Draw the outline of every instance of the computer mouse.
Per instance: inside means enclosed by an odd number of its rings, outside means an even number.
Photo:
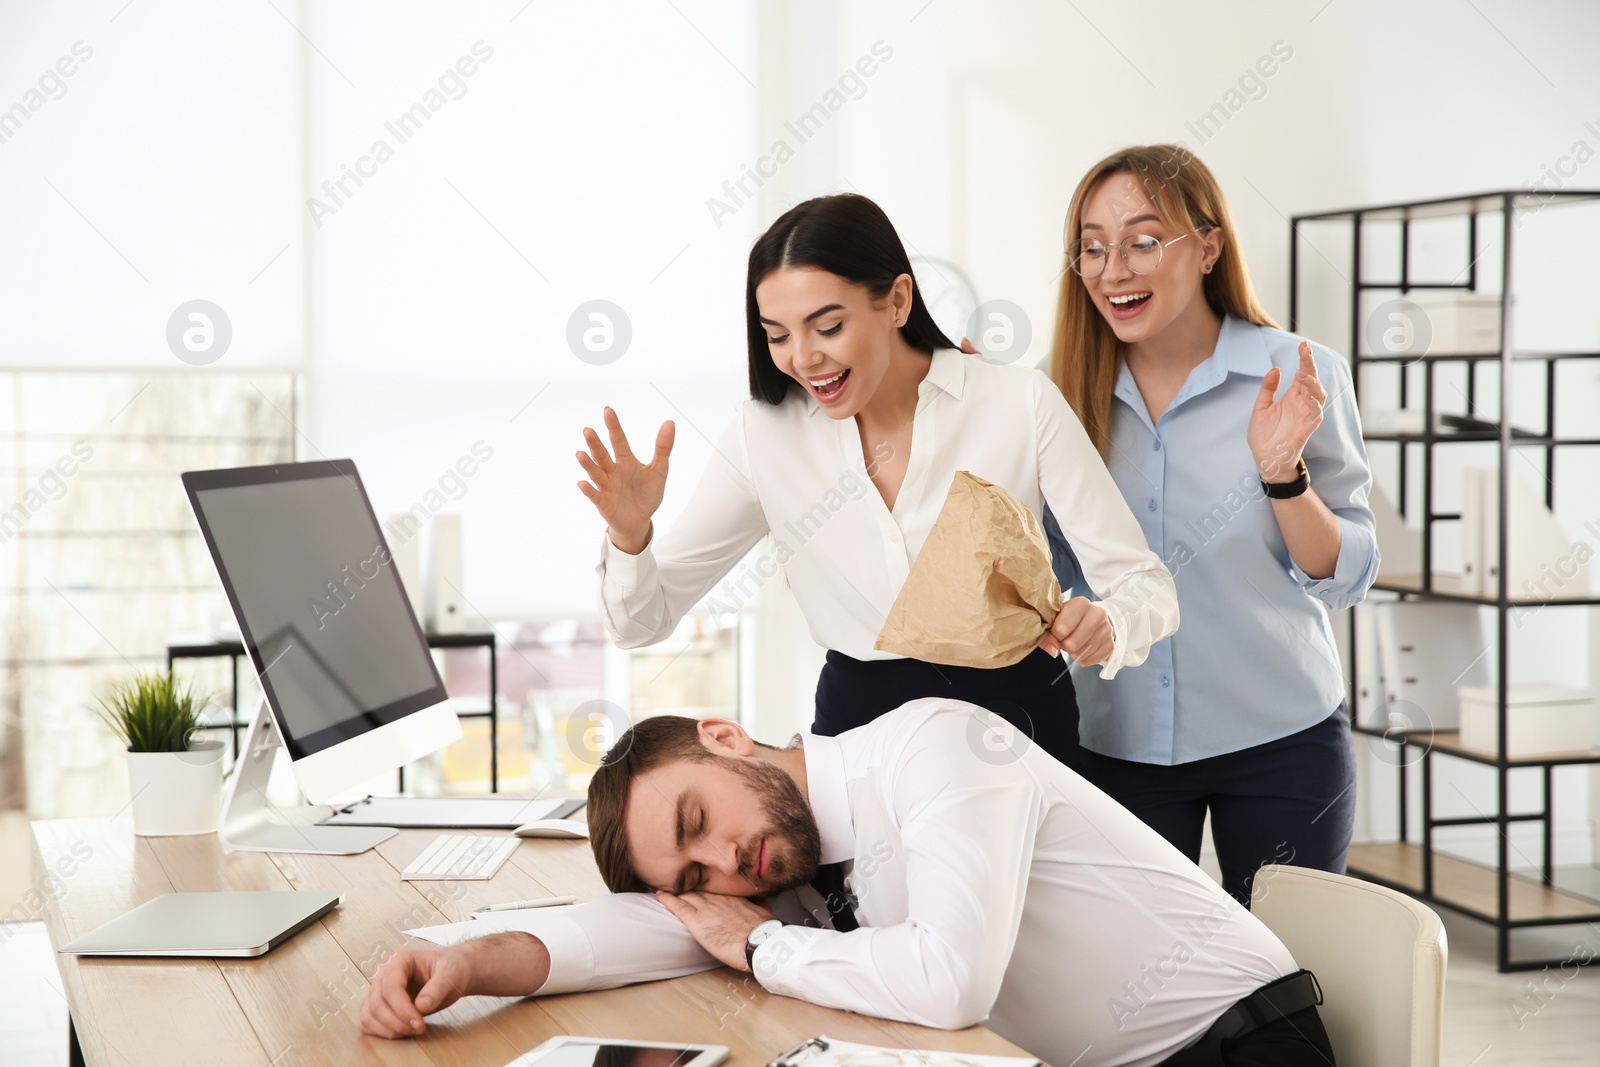
[[[565,819],[543,819],[529,822],[518,827],[513,831],[516,836],[526,838],[588,839],[589,833],[586,823]]]

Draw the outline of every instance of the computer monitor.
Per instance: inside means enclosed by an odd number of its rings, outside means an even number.
[[[264,693],[224,800],[218,832],[229,847],[248,850],[351,854],[371,847],[394,832],[383,828],[308,826],[273,818],[264,794],[277,748],[287,749],[301,793],[314,805],[436,751],[463,736],[420,626],[416,619],[355,466],[349,459],[184,473],[183,484]]]

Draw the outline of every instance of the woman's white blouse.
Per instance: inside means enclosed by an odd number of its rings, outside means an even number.
[[[1178,608],[1173,578],[1147,542],[1119,489],[1060,391],[1038,370],[988,364],[978,357],[946,348],[935,352],[918,396],[905,479],[891,512],[872,483],[869,471],[889,455],[864,455],[857,422],[829,418],[812,395],[795,390],[779,405],[747,400],[721,438],[688,506],[670,530],[656,535],[638,555],[623,553],[605,536],[600,565],[602,609],[609,633],[622,648],[645,646],[670,636],[680,619],[709,593],[711,610],[735,611],[782,567],[817,644],[860,660],[899,659],[872,646],[944,502],[955,472],[963,470],[1014,493],[1038,516],[1048,502],[1082,567],[1083,577],[1109,612],[1116,648],[1100,672],[1105,679],[1144,661],[1152,645],[1177,630]],[[748,551],[770,533],[770,543],[731,575]]]

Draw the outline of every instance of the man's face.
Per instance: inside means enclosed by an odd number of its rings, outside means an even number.
[[[815,877],[820,855],[820,838],[815,818],[793,778],[778,767],[755,758],[719,755],[708,761],[672,761],[637,777],[632,784],[624,813],[624,832],[636,874],[652,888],[675,893],[698,891],[744,897],[764,895],[807,883]]]

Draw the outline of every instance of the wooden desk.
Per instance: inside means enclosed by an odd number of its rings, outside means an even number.
[[[224,852],[215,836],[136,838],[128,815],[113,819],[34,822],[33,884],[55,888],[43,911],[51,943],[57,947],[157,895],[174,891],[337,889],[345,894],[339,909],[262,957],[253,960],[57,958],[83,1059],[89,1066],[227,1067],[379,1064],[499,1067],[550,1037],[562,1033],[727,1044],[734,1067],[763,1067],[771,1057],[815,1034],[896,1047],[1017,1055],[1026,1053],[980,1026],[952,1033],[832,1010],[764,992],[749,976],[723,968],[672,980],[607,991],[528,999],[472,997],[430,1017],[425,1036],[391,1041],[360,1035],[356,1025],[371,973],[388,951],[415,943],[403,929],[466,919],[473,908],[489,902],[563,894],[589,900],[605,892],[586,841],[525,840],[504,868],[488,882],[402,882],[397,874],[439,831],[410,830],[355,858]]]

